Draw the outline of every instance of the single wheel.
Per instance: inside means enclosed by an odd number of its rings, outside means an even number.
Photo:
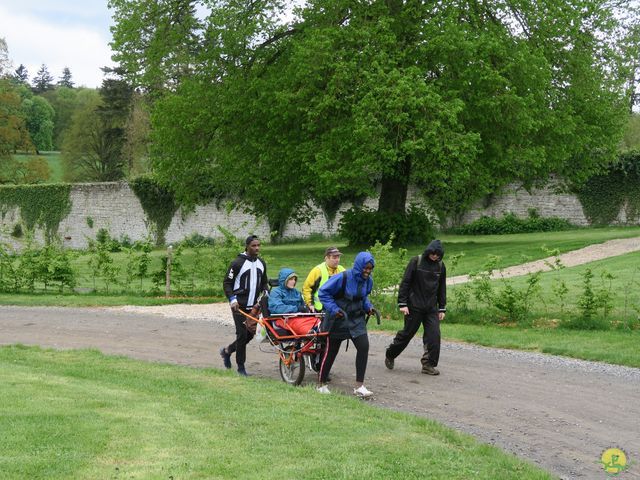
[[[291,385],[299,385],[302,383],[305,373],[305,363],[302,355],[298,355],[295,353],[296,347],[292,345],[285,349],[285,352],[280,356],[279,365],[279,371],[283,381]]]

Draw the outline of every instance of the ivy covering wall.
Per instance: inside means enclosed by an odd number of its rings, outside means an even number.
[[[586,217],[592,225],[608,225],[615,221],[623,207],[625,211],[627,223],[637,222],[640,217],[640,150],[631,150],[620,155],[615,163],[611,164],[606,173],[590,178],[580,190],[576,192],[581,203]]]
[[[155,233],[157,246],[165,244],[165,235],[179,206],[176,202],[173,194],[169,191],[160,185],[151,177],[145,176],[141,176],[129,182],[131,188],[139,200],[144,211],[151,226]]]
[[[0,212],[3,219],[9,211],[18,207],[22,221],[27,229],[33,231],[36,227],[44,229],[46,241],[50,242],[57,233],[60,222],[70,214],[72,204],[70,198],[71,184],[49,184],[47,185],[32,185],[0,186]]]

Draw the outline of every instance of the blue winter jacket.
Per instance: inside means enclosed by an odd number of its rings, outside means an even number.
[[[293,276],[297,277],[293,269],[287,268],[282,268],[279,273],[278,279],[279,285],[270,292],[268,305],[271,314],[277,314],[305,312],[305,305],[301,294],[296,288],[286,288],[286,281]]]
[[[342,289],[343,275],[346,275],[347,279],[345,287],[345,293],[353,297],[359,296],[363,298],[363,309],[366,313],[373,307],[368,298],[373,286],[373,280],[371,275],[365,280],[362,276],[362,272],[366,264],[369,263],[373,266],[375,265],[374,259],[371,253],[367,252],[359,252],[355,258],[353,267],[340,274],[333,275],[319,290],[318,296],[325,310],[329,315],[334,316],[340,308],[336,303],[335,298]]]

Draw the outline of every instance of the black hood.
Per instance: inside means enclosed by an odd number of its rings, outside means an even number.
[[[432,253],[435,253],[439,255],[441,261],[443,259],[444,255],[444,249],[440,240],[436,239],[435,239],[428,245],[424,252],[424,256],[428,259],[428,255]]]

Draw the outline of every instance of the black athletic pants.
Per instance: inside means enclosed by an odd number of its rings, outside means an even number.
[[[394,339],[387,349],[386,354],[387,358],[394,359],[400,355],[415,335],[422,324],[424,328],[423,337],[424,353],[421,359],[422,366],[430,365],[434,367],[438,365],[441,341],[440,324],[438,317],[438,312],[423,312],[409,308],[410,314],[404,316],[404,328],[397,333]]]
[[[351,339],[357,351],[356,356],[356,381],[361,384],[364,380],[367,364],[369,348],[368,334],[364,334]],[[333,364],[338,353],[343,340],[332,338],[328,336],[325,353],[322,359],[319,375],[319,382],[325,384]]]
[[[229,354],[236,353],[236,362],[239,367],[244,367],[246,356],[246,345],[253,337],[255,333],[248,329],[245,323],[246,317],[239,312],[232,312],[236,331],[236,340],[227,347],[226,349]]]

